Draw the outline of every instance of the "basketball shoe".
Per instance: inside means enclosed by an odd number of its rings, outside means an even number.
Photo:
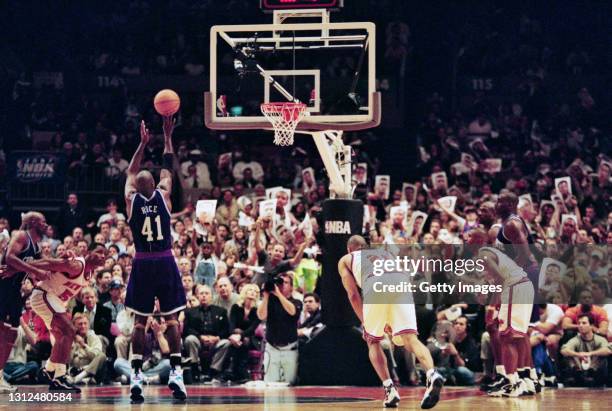
[[[132,372],[130,379],[130,394],[131,392],[130,398],[133,403],[141,403],[144,401],[143,392],[143,384],[144,378],[142,372],[136,373]]]
[[[52,379],[49,385],[49,391],[54,392],[52,391],[69,392],[79,394],[81,393],[81,389],[73,384],[69,382],[67,375],[63,375]]]
[[[524,394],[526,390],[526,386],[524,380],[520,380],[514,384],[507,384],[495,391],[490,391],[487,395],[494,397],[518,397]]]
[[[0,371],[0,393],[11,393],[16,392],[18,388],[6,382],[3,376],[2,371]]]
[[[430,376],[427,377],[426,388],[425,393],[421,402],[421,409],[429,409],[435,406],[439,400],[441,390],[445,381],[445,379],[434,369]]]
[[[384,407],[389,408],[396,408],[400,401],[400,396],[394,384],[390,384],[389,386],[383,387],[385,391],[385,397],[383,403]]]
[[[187,395],[185,386],[183,378],[183,373],[182,369],[173,369],[170,373],[168,384],[168,387],[172,390],[174,398],[182,401],[186,400]]]

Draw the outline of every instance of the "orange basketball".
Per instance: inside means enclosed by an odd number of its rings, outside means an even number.
[[[170,116],[174,114],[179,110],[180,106],[180,99],[178,95],[175,91],[168,89],[164,89],[157,93],[154,99],[154,106],[156,110],[160,115],[165,116]]]

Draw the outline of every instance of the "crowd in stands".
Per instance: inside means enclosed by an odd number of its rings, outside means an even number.
[[[365,202],[364,235],[373,243],[462,245],[474,227],[495,225],[494,206],[499,193],[510,191],[521,197],[517,210],[542,250],[539,258],[552,260],[542,274],[547,280],[541,286],[540,321],[531,325],[531,341],[536,365],[551,386],[556,378],[570,385],[610,385],[607,358],[612,351],[612,166],[607,102],[583,84],[570,91],[571,99],[551,102],[546,90],[547,73],[555,71],[576,75],[595,70],[596,52],[577,49],[564,54],[537,42],[544,24],[526,16],[520,18],[519,59],[511,51],[491,48],[504,33],[487,38],[490,28],[477,26],[470,33],[464,69],[506,70],[508,61],[516,61],[525,80],[503,103],[490,101],[485,94],[475,93],[468,106],[456,111],[448,98],[430,89],[418,133],[418,164],[413,174],[389,177],[387,167],[368,150],[373,145],[367,133],[347,136],[354,143],[355,196]],[[261,378],[262,350],[275,350],[265,380],[296,383],[299,349],[321,330],[320,248],[315,241],[322,201],[329,197],[327,177],[313,148],[296,147],[291,156],[269,156],[255,144],[223,135],[206,136],[215,143],[204,143],[201,103],[186,101],[175,134],[175,206],[172,225],[173,251],[182,276],[188,307],[180,317],[184,361],[194,380],[220,382]],[[62,255],[68,250],[85,257],[94,243],[107,245],[108,259],[94,273],[91,286],[83,290],[71,308],[76,334],[69,367],[76,383],[126,382],[129,378],[130,340],[134,323],[122,304],[134,257],[132,234],[124,216],[120,192],[106,201],[106,212],[93,215],[90,204],[81,204],[79,192],[71,192],[41,244],[43,257]],[[84,94],[68,103],[65,90],[49,88],[36,89],[27,73],[33,67],[55,66],[53,61],[40,60],[30,51],[32,62],[11,56],[0,67],[13,76],[11,129],[17,133],[20,148],[31,148],[32,130],[54,131],[48,149],[65,153],[68,174],[77,175],[84,165],[121,181],[138,140],[137,127],[141,118],[151,122],[151,129],[162,129],[149,101],[137,98],[128,89],[109,101]],[[89,40],[100,40],[100,49],[61,57],[90,73],[119,73],[127,77],[153,73],[204,75],[207,40],[179,32],[170,42],[165,32],[153,36],[129,32],[122,43],[106,44],[99,33],[122,33],[128,26],[147,27],[160,10],[143,0],[109,11],[113,19],[74,19],[73,31],[85,20],[99,24]],[[493,376],[489,338],[484,328],[485,304],[469,299],[444,305],[427,296],[417,307],[420,338],[426,341],[436,363],[452,384],[467,385],[477,384],[479,375]],[[17,343],[4,370],[8,383],[35,382],[41,363],[48,359],[51,345],[49,333],[26,303]],[[170,371],[164,319],[154,316],[148,320],[144,372],[149,383],[165,382]],[[418,50],[407,24],[389,25],[385,58],[391,63]],[[394,377],[409,385],[419,381],[414,359],[397,346],[390,351]],[[160,166],[164,143],[159,137],[145,152],[144,168],[154,169]],[[215,219],[203,224],[195,214],[196,200],[217,200]],[[283,282],[262,291],[260,278],[264,274],[277,273]],[[270,198],[278,200],[272,216],[260,216],[259,202]],[[0,218],[0,245],[5,248],[12,228],[7,219]],[[239,15],[228,6],[215,14],[221,22],[234,23]],[[203,0],[189,10],[209,11],[213,2]],[[26,279],[21,290],[26,301],[34,285]],[[4,163],[9,144],[5,135],[0,163]],[[170,2],[184,11],[186,4]],[[569,250],[571,258],[560,258]]]

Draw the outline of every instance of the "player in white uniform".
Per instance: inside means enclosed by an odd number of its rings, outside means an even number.
[[[92,252],[85,258],[68,255],[64,258],[38,260],[32,263],[35,267],[52,272],[51,276],[47,279],[37,283],[32,292],[31,299],[31,305],[34,312],[41,317],[54,338],[54,342],[49,359],[46,364],[44,371],[51,381],[49,391],[65,391],[80,393],[80,389],[69,382],[66,377],[66,365],[69,361],[71,349],[75,336],[75,331],[69,314],[66,310],[66,304],[88,284],[91,274],[91,270],[103,263],[106,252],[104,245],[98,244]]]
[[[361,284],[361,251],[368,245],[363,237],[356,235],[348,239],[347,246],[348,254],[342,257],[337,265],[344,287],[348,294],[349,300],[364,329],[364,337],[368,345],[370,360],[383,384],[385,391],[385,398],[382,404],[386,407],[396,407],[400,400],[400,396],[389,375],[386,358],[380,345],[386,331],[390,326],[394,334],[394,342],[402,343],[407,350],[414,353],[420,363],[427,371],[427,380],[426,391],[421,403],[421,408],[425,409],[432,408],[438,402],[444,379],[434,368],[433,360],[429,351],[418,339],[414,304],[363,304],[359,289]]]
[[[481,247],[477,256],[485,260],[488,277],[496,284],[502,285],[503,289],[497,319],[499,340],[502,347],[500,351],[503,368],[500,373],[505,377],[506,383],[489,393],[490,395],[516,397],[525,393],[536,393],[532,382],[529,378],[519,379],[517,369],[528,366],[528,358],[523,341],[527,335],[533,305],[534,289],[525,271],[512,259],[497,248],[489,247]],[[478,229],[471,232],[469,244],[485,245],[487,241],[487,233]]]

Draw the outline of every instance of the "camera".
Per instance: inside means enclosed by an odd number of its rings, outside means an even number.
[[[283,285],[283,278],[277,275],[278,276],[273,276],[268,278],[264,283],[263,287],[263,291],[269,292],[273,292],[275,287],[275,285],[279,287]]]

